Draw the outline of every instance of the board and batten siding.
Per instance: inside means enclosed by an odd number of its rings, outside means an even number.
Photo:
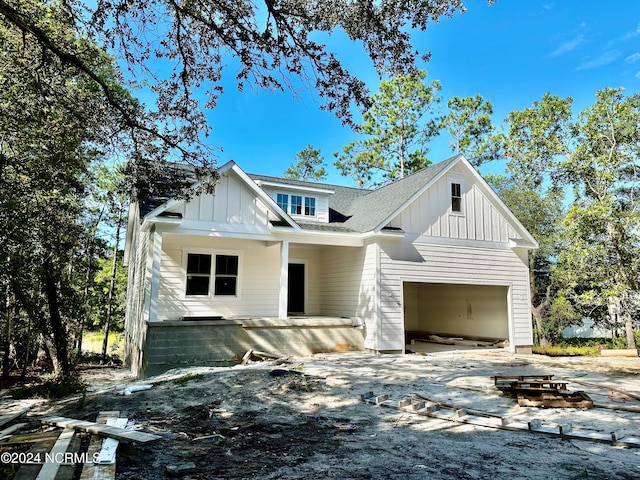
[[[250,191],[237,177],[234,172],[228,172],[220,177],[213,194],[206,194],[198,196],[185,203],[180,207],[175,207],[169,210],[182,213],[185,219],[207,222],[253,225],[268,227],[268,211],[263,202],[256,197],[254,192]]]
[[[161,259],[161,274],[158,303],[158,320],[176,320],[183,316],[208,316],[237,317],[278,316],[278,310],[280,263],[280,244],[276,242],[269,244],[263,241],[247,240],[228,238],[191,236],[164,233],[163,238],[163,247]],[[221,296],[217,297],[213,295],[213,271],[208,296],[186,296],[186,257],[187,253],[203,253],[212,255],[212,270],[215,270],[215,254],[239,255],[238,292],[237,296]]]
[[[390,226],[400,228],[408,233],[440,238],[447,238],[505,243],[511,238],[517,239],[522,238],[514,229],[477,184],[473,183],[473,178],[459,170],[453,170],[449,174],[445,175],[410,204],[397,216],[390,222]],[[453,182],[461,184],[461,190],[463,206],[461,213],[451,212],[451,186]]]
[[[409,243],[401,241],[388,241],[380,244],[380,309],[381,325],[379,350],[402,350],[404,346],[403,281],[435,283],[479,285],[499,285],[509,287],[510,303],[512,324],[510,329],[511,341],[516,346],[530,346],[532,340],[529,285],[526,251],[518,252],[508,248],[489,248]],[[415,249],[423,261],[409,261],[404,259],[408,248]]]

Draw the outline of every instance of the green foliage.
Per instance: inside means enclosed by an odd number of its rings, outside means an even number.
[[[101,83],[107,83],[113,94],[131,100],[125,90],[117,85],[120,80],[113,59],[86,39],[75,34],[69,14],[57,4],[48,4],[35,0],[27,0],[19,6],[38,19],[33,31],[21,29],[10,21],[0,21],[0,133],[0,287],[6,296],[0,304],[0,318],[14,317],[11,338],[27,337],[18,356],[26,362],[41,333],[57,374],[64,378],[70,371],[68,348],[86,308],[83,293],[89,259],[100,252],[85,239],[96,235],[85,223],[87,216],[85,205],[87,187],[94,179],[91,165],[104,159],[102,154],[121,144],[120,137],[121,124],[107,107]],[[34,39],[38,35],[45,36],[90,65],[98,78],[88,77],[85,72],[63,61],[47,47]],[[0,3],[0,19],[5,19],[7,3]]]
[[[364,114],[362,124],[358,126],[358,132],[365,137],[355,140],[333,155],[338,159],[333,163],[340,171],[342,175],[352,177],[361,189],[371,183],[388,182],[421,169],[429,165],[427,144],[440,130],[441,118],[437,116],[435,110],[441,99],[439,95],[441,84],[435,80],[429,85],[425,83],[427,72],[417,71],[408,75],[395,77],[381,82],[378,93],[373,95],[371,108]]]
[[[449,133],[451,139],[450,146],[454,152],[463,154],[475,167],[501,157],[503,146],[503,139],[492,124],[491,117],[493,110],[491,102],[482,98],[478,93],[474,96],[463,98],[455,96],[447,103],[449,111],[443,121],[443,125]]]
[[[533,353],[554,357],[569,356],[599,356],[600,353],[598,348],[594,346],[570,346],[549,345],[545,346],[533,346]]]
[[[312,181],[317,182],[323,180],[328,175],[324,165],[324,159],[319,150],[314,148],[312,145],[309,145],[296,155],[297,163],[291,165],[284,171],[284,178],[307,181]]]
[[[84,398],[87,385],[77,376],[72,375],[63,379],[58,377],[44,378],[42,382],[17,388],[10,391],[11,396],[15,399],[40,398],[49,399],[59,399],[73,394],[82,393]]]
[[[551,297],[547,303],[546,321],[559,327],[588,316],[600,323],[607,321],[611,303],[620,304],[627,334],[627,344],[633,347],[633,292],[639,291],[640,265],[640,205],[637,200],[640,186],[639,141],[637,126],[640,122],[640,94],[625,96],[622,90],[606,88],[597,93],[595,103],[575,117],[571,111],[572,98],[563,99],[547,94],[530,108],[511,113],[507,118],[509,129],[506,145],[509,172],[514,180],[530,191],[547,191],[546,195],[555,193],[556,201],[569,203],[561,222],[548,222],[556,231],[554,239],[555,251],[538,252],[535,256],[545,255],[555,263],[550,270]],[[537,318],[537,330],[544,333],[543,318]],[[564,198],[556,192],[566,192]]]

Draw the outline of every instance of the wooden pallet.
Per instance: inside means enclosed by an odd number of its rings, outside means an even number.
[[[590,397],[585,393],[580,391],[570,392],[567,388],[568,382],[552,380],[553,375],[524,375],[522,376],[497,376],[491,377],[494,381],[495,386],[505,394],[513,396],[517,398],[519,406],[528,407],[563,408],[593,408],[594,404]]]
[[[594,408],[594,403],[590,397],[585,393],[580,391],[574,392],[561,392],[557,393],[553,392],[549,393],[545,392],[532,394],[522,393],[518,393],[517,397],[519,406],[528,407],[559,408]]]
[[[584,440],[634,448],[640,448],[640,435],[630,435],[620,430],[612,431],[595,430],[584,427],[578,427],[571,424],[557,424],[545,422],[539,419],[524,421],[510,417],[449,405],[426,399],[417,400],[413,398],[407,398],[397,401],[392,401],[388,395],[377,395],[372,392],[367,392],[360,397],[366,403],[439,419],[511,431],[550,435],[566,439]]]

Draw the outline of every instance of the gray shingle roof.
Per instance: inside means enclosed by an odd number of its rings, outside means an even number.
[[[401,207],[434,178],[460,158],[457,155],[445,160],[374,190],[356,199],[352,204],[348,213],[350,218],[343,224],[357,232],[367,232],[376,228],[392,214]]]
[[[336,185],[287,179],[278,177],[253,174],[247,174],[254,181],[268,181],[288,185],[313,188],[325,188],[335,191],[329,197],[330,219],[329,223],[322,223],[305,221],[297,222],[301,228],[309,230],[362,233],[372,231],[378,227],[438,175],[458,160],[460,156],[456,155],[445,160],[374,190],[361,189]],[[141,217],[166,201],[168,197],[150,199],[141,209]]]

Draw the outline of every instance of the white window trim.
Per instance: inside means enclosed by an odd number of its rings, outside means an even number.
[[[465,201],[465,185],[464,178],[460,176],[449,176],[447,179],[448,211],[449,215],[456,216],[466,216]],[[460,203],[461,211],[453,211],[452,200],[452,184],[456,184],[456,183],[460,185]]]
[[[278,194],[288,195],[288,208],[286,212],[289,215],[293,218],[304,219],[319,219],[319,210],[318,206],[320,202],[318,196],[308,195],[303,192],[295,192],[275,191],[275,201],[277,204],[277,198]],[[306,198],[314,198],[314,215],[304,215],[305,208],[305,204]],[[301,197],[301,214],[293,213],[292,210],[293,204],[292,197],[295,196]]]
[[[233,301],[241,300],[242,296],[243,262],[243,252],[238,250],[222,249],[209,249],[184,247],[182,250],[181,283],[181,298],[186,300],[195,299],[214,299],[220,301],[228,300]],[[187,271],[187,264],[188,254],[202,254],[211,255],[211,267],[209,279],[209,293],[206,295],[186,295]],[[238,270],[235,295],[215,295],[215,255],[238,256]]]

